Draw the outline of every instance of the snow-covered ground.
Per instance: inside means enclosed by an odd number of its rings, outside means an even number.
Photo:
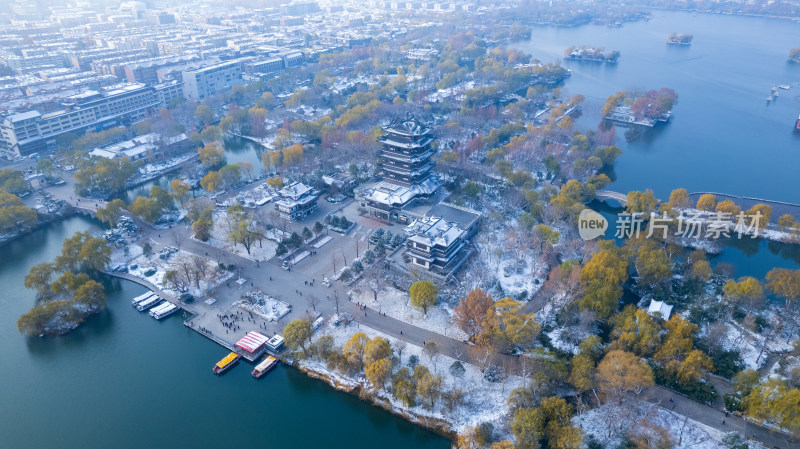
[[[278,195],[273,189],[269,188],[264,182],[251,189],[242,192],[227,201],[233,201],[228,206],[236,203],[240,203],[247,207],[253,207],[262,206],[267,203],[276,199]]]
[[[197,154],[193,152],[188,153],[175,158],[160,162],[148,163],[139,169],[143,176],[151,176],[172,168],[189,160],[197,156]]]
[[[573,417],[573,424],[583,429],[585,436],[592,435],[602,444],[606,447],[617,447],[622,441],[625,432],[632,429],[639,429],[643,427],[640,420],[646,420],[649,424],[666,429],[672,440],[673,448],[710,449],[724,449],[728,447],[720,443],[725,433],[653,404],[642,402],[629,406],[634,408],[620,407],[613,404],[607,404]],[[750,442],[750,449],[763,449],[760,444]]]
[[[568,327],[559,327],[547,332],[551,345],[561,351],[575,355],[579,352],[578,344],[585,338],[589,337],[592,333],[584,329],[578,329],[574,326]]]
[[[502,267],[497,267],[497,273],[498,279],[506,295],[514,297],[517,294],[521,292],[527,292],[529,296],[536,292],[541,286],[544,280],[543,278],[535,276],[527,270],[525,270],[521,273],[513,273],[508,276],[505,276]]]
[[[264,319],[270,321],[277,321],[287,314],[291,311],[291,305],[285,302],[272,297],[259,290],[254,290],[244,295],[243,299],[234,303],[234,305],[260,316]]]
[[[478,249],[477,257],[470,272],[476,274],[473,283],[488,285],[494,285],[497,281],[502,289],[503,296],[508,296],[518,300],[521,295],[527,299],[540,289],[547,275],[548,268],[541,258],[534,254],[532,250],[516,248],[512,250],[503,251],[498,249],[507,247],[509,239],[506,235],[506,229],[513,229],[513,224],[509,222],[492,232],[482,234],[475,242]],[[516,260],[512,251],[516,251]]]
[[[463,402],[451,411],[440,399],[432,409],[417,405],[409,409],[385,391],[376,392],[378,396],[388,399],[396,410],[410,411],[418,415],[448,421],[456,432],[461,432],[470,427],[486,422],[492,422],[499,434],[505,433],[502,438],[510,438],[506,424],[510,418],[506,398],[513,389],[524,385],[524,379],[517,376],[509,376],[505,383],[501,382],[494,383],[486,381],[478,367],[463,362],[466,372],[463,378],[455,378],[448,372],[455,359],[442,355],[436,356],[435,363],[417,346],[406,344],[366,326],[357,324],[334,326],[328,322],[315,335],[315,339],[322,335],[331,335],[339,349],[355,332],[363,332],[371,338],[380,337],[387,338],[397,354],[398,343],[403,349],[400,365],[407,366],[410,356],[417,355],[420,364],[428,367],[433,373],[442,377],[443,382],[442,391],[449,391],[456,387],[465,393]],[[305,367],[327,375],[343,384],[352,386],[359,385],[371,386],[363,375],[356,378],[348,378],[333,370],[329,370],[323,362],[308,360],[300,363]]]
[[[443,101],[453,96],[460,94],[469,89],[473,89],[476,85],[475,81],[467,81],[456,85],[449,88],[440,89],[428,95],[427,100],[431,102]]]
[[[770,353],[778,353],[791,350],[793,347],[791,342],[787,343],[786,339],[779,336],[775,336],[766,342],[766,348],[762,354],[762,349],[765,343],[765,335],[755,333],[743,328],[739,324],[726,323],[727,330],[724,344],[725,350],[736,350],[740,352],[741,357],[747,368],[758,370],[767,360]]]
[[[255,261],[266,261],[274,256],[278,244],[266,238],[260,242],[256,241],[251,246],[249,255],[243,245],[234,243],[228,236],[230,232],[227,220],[227,214],[223,211],[214,211],[214,227],[211,233],[211,238],[206,242],[213,246],[230,252],[245,258]]]
[[[444,335],[459,340],[466,340],[468,336],[453,322],[452,311],[447,305],[439,304],[429,308],[427,315],[420,309],[410,305],[409,294],[391,287],[387,287],[379,291],[375,301],[373,292],[370,288],[362,285],[353,290],[352,301],[363,304],[388,316],[424,329]]]
[[[115,251],[112,257],[121,261],[125,260],[129,267],[130,274],[152,283],[163,290],[173,292],[177,295],[184,292],[175,289],[173,285],[164,283],[165,273],[170,270],[176,270],[184,279],[187,269],[191,274],[191,282],[185,282],[186,291],[197,297],[203,296],[205,292],[214,288],[231,277],[232,273],[227,271],[219,270],[217,261],[206,258],[198,258],[190,253],[181,250],[173,254],[167,259],[160,259],[157,253],[148,258],[142,254],[142,247],[137,244],[129,246],[129,257]],[[201,268],[205,275],[201,273],[197,282],[197,274],[200,270],[196,264],[197,259],[205,263]],[[148,276],[144,274],[152,269],[156,272]],[[130,268],[135,264],[137,268]]]
[[[122,265],[126,265],[136,262],[131,262],[142,255],[142,247],[138,244],[130,244],[121,249],[114,249],[112,252],[109,267],[114,267]]]

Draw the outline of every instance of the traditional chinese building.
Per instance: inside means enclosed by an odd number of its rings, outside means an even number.
[[[356,194],[360,209],[363,214],[385,221],[408,221],[398,212],[414,199],[430,197],[438,188],[439,184],[432,174],[434,164],[432,160],[435,151],[431,146],[433,139],[430,128],[419,121],[411,114],[402,119],[395,119],[383,128],[385,135],[378,139],[382,146],[378,154],[378,164],[383,180],[360,189]]]
[[[378,165],[385,180],[407,186],[420,185],[426,182],[430,177],[434,165],[432,158],[435,151],[431,147],[432,137],[430,128],[417,121],[413,116],[408,116],[404,119],[392,121],[389,125],[383,128],[385,135],[378,138],[378,141],[382,143],[382,147],[378,154]]]
[[[281,189],[278,193],[282,198],[275,203],[275,209],[282,218],[293,220],[301,220],[316,210],[317,206],[318,192],[314,189],[299,182],[295,182]]]
[[[481,214],[473,210],[448,204],[442,203],[433,208],[426,216],[414,220],[405,230],[407,237],[406,241],[405,260],[409,265],[421,267],[436,275],[448,276],[456,271],[467,258],[470,252],[467,240],[477,231]]]

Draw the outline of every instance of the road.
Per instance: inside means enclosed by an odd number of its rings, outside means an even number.
[[[661,386],[656,386],[648,389],[641,394],[640,398],[652,403],[658,404],[665,408],[724,432],[736,431],[748,437],[757,440],[769,448],[800,448],[800,441],[786,435],[747,421],[732,414],[727,415],[719,409],[701,403]]]

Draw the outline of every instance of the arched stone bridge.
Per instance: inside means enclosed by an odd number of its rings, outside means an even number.
[[[627,207],[627,194],[622,193],[608,190],[597,190],[595,193],[595,198],[599,201],[614,200],[620,203],[622,207]]]

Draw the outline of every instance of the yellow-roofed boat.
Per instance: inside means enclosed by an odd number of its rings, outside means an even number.
[[[220,374],[227,370],[233,366],[238,362],[241,357],[240,355],[234,352],[232,352],[218,362],[213,368],[213,372],[216,374]]]

